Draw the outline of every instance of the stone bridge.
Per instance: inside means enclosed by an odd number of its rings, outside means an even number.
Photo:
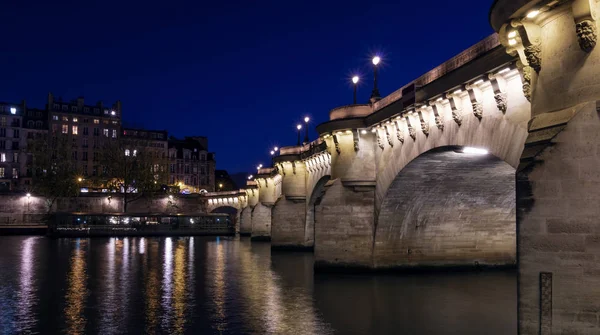
[[[328,121],[316,127],[320,138],[302,146],[282,147],[271,168],[262,168],[239,197],[240,233],[271,241],[273,248],[314,249],[316,267],[346,267],[372,269],[459,266],[518,266],[519,275],[519,333],[524,334],[598,334],[600,313],[600,125],[596,104],[600,97],[600,51],[596,49],[598,0],[495,0],[489,18],[496,33],[382,99],[366,104],[341,106],[330,111]]]

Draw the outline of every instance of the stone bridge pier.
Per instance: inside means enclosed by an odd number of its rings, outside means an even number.
[[[523,91],[531,101],[531,119],[527,127],[528,135],[517,171],[517,219],[519,286],[519,334],[600,334],[600,221],[600,121],[597,102],[600,98],[600,49],[596,46],[598,31],[597,17],[600,5],[596,0],[552,1],[497,0],[490,11],[490,20],[507,52],[515,57],[524,82]]]

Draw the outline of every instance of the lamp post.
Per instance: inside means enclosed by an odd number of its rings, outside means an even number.
[[[372,61],[374,68],[374,87],[370,98],[371,102],[373,102],[380,99],[380,94],[378,90],[378,65],[382,59],[378,56],[374,56],[376,57],[373,57]]]
[[[353,104],[357,104],[357,84],[359,81],[359,77],[357,76],[353,76],[352,80],[354,88],[353,86],[353,90],[354,92],[353,99]]]
[[[308,132],[309,130],[308,123],[310,120],[310,118],[308,116],[304,118],[305,126],[305,134],[304,143],[308,143],[309,141],[309,136]]]
[[[297,132],[298,138],[297,145],[300,146],[301,142],[301,137],[300,132],[302,128],[302,125],[300,124],[298,124],[296,128],[297,128]]]

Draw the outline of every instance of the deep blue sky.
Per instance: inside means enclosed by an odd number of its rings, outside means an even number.
[[[405,1],[231,1],[83,1],[1,1],[0,56],[0,101],[17,102],[25,98],[31,107],[43,107],[49,91],[69,101],[82,94],[91,105],[100,99],[108,103],[121,99],[125,124],[153,129],[166,129],[175,136],[204,135],[209,137],[209,149],[216,152],[217,168],[237,172],[244,171],[253,172],[258,163],[268,163],[270,147],[296,144],[295,124],[306,115],[312,116],[311,139],[317,137],[313,126],[327,120],[330,108],[352,102],[351,75],[356,72],[363,75],[358,98],[366,103],[372,87],[370,58],[375,51],[384,55],[379,87],[383,97],[492,33],[487,17],[492,1]]]

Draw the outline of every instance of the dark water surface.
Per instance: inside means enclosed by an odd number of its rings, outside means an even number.
[[[313,255],[309,253],[272,253],[268,243],[251,243],[247,240],[191,237],[179,238],[124,238],[50,239],[43,237],[16,237],[0,237],[0,334],[40,333],[91,334],[157,334],[399,334],[516,334],[516,272],[506,272],[402,275],[313,275]]]

